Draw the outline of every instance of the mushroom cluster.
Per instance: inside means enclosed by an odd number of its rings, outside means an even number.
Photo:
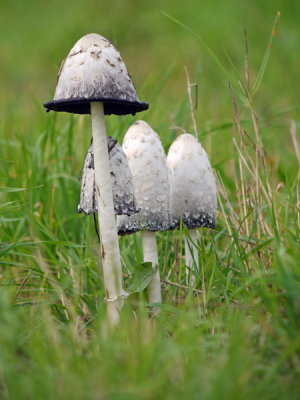
[[[155,231],[179,228],[181,219],[189,231],[189,237],[185,236],[185,257],[187,268],[187,284],[194,285],[196,280],[195,276],[199,270],[199,264],[197,246],[197,228],[202,227],[215,228],[217,204],[215,181],[207,155],[200,143],[195,137],[189,134],[180,135],[172,144],[166,157],[158,136],[145,121],[136,121],[128,130],[124,138],[123,146],[133,178],[133,183],[140,212],[131,215],[124,213],[120,213],[117,219],[118,234],[122,236],[136,232],[141,231],[144,257],[144,262],[151,262],[154,269],[158,264]],[[159,276],[159,270],[147,288],[149,303],[161,303],[161,288]],[[87,196],[96,191],[88,186],[87,190]],[[89,149],[92,158],[92,148]],[[95,194],[92,200],[95,204]]]
[[[166,157],[159,137],[155,131],[144,121],[136,121],[128,130],[124,138],[122,147],[126,155],[132,178],[138,210],[131,213],[122,212],[118,213],[115,205],[115,214],[118,215],[117,220],[117,229],[120,236],[126,235],[141,231],[142,237],[143,252],[144,262],[151,262],[153,268],[158,268],[158,258],[155,232],[172,229],[173,225],[171,216],[170,201],[170,197],[169,174],[166,163]],[[95,205],[94,171],[92,162],[93,156],[93,149],[91,145],[85,160],[84,173],[82,181],[81,199],[79,210],[85,210],[85,214],[97,212]],[[148,299],[149,303],[161,303],[162,300],[159,270],[157,271],[152,280],[147,287]],[[154,311],[156,315],[159,314],[159,309],[155,307]],[[87,175],[89,184],[85,184]]]
[[[196,227],[215,227],[216,217],[216,191],[214,179],[208,157],[198,140],[190,134],[183,134],[174,141],[166,157],[159,137],[145,121],[137,121],[128,129],[123,142],[123,149],[114,139],[106,136],[105,115],[120,115],[133,114],[148,109],[148,104],[139,101],[133,82],[118,52],[108,40],[97,34],[88,34],[78,41],[63,62],[59,71],[54,100],[44,104],[47,112],[51,110],[80,114],[92,114],[92,143],[86,155],[83,169],[81,195],[78,210],[86,215],[98,213],[103,274],[105,283],[108,321],[111,326],[118,324],[120,311],[123,305],[123,300],[128,294],[124,291],[118,240],[118,235],[125,235],[141,231],[143,244],[144,262],[151,262],[153,268],[158,268],[158,260],[155,231],[179,228],[181,219],[190,231],[191,244],[186,237],[186,262],[188,271],[192,271],[189,282],[195,283],[195,274],[193,264],[198,270],[197,236]],[[159,269],[147,289],[149,303],[158,303],[162,301]]]
[[[124,138],[122,147],[127,157],[132,176],[138,205],[141,209],[140,213],[130,216],[121,215],[117,219],[117,227],[119,235],[126,235],[140,230],[142,234],[142,239],[144,262],[151,262],[153,268],[158,267],[158,260],[156,238],[155,231],[159,231],[169,230],[172,224],[171,220],[170,203],[170,191],[168,175],[168,170],[166,164],[166,156],[159,137],[155,131],[144,121],[136,121],[128,130]],[[162,303],[160,278],[158,270],[147,288],[148,299],[149,303]],[[157,308],[156,314],[160,311]]]

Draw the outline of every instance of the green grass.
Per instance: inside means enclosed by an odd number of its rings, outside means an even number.
[[[35,1],[3,2],[0,17],[3,34],[0,39],[3,57],[0,64],[0,342],[0,399],[230,399],[300,399],[300,315],[299,138],[299,61],[297,57],[299,39],[297,2],[234,2],[225,5],[194,1],[184,6],[178,1],[129,2],[113,1],[110,10],[105,3],[88,0],[83,12],[81,2],[52,2],[44,6]],[[150,102],[150,110],[134,117],[107,117],[107,132],[121,143],[128,128],[136,119],[144,118],[160,136],[166,152],[182,128],[192,133],[192,123],[184,65],[188,67],[191,83],[198,83],[198,108],[195,112],[198,135],[215,169],[219,192],[217,229],[198,231],[198,246],[200,266],[195,291],[185,288],[183,231],[157,233],[159,268],[164,284],[160,319],[153,320],[148,310],[145,295],[138,290],[142,258],[141,238],[139,234],[120,238],[125,285],[134,291],[125,303],[119,328],[108,334],[105,322],[104,286],[99,259],[99,247],[92,216],[87,217],[77,214],[80,189],[78,175],[91,139],[90,118],[45,112],[41,104],[53,96],[57,66],[79,37],[92,31],[108,36],[119,48],[138,89],[140,100]],[[249,55],[249,91],[245,72],[245,49],[243,21],[247,32]],[[281,11],[280,22],[270,50],[268,44],[277,10]]]

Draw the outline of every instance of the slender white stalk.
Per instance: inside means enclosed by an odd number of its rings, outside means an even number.
[[[199,271],[199,267],[198,252],[197,248],[190,242],[186,236],[185,237],[185,257],[186,265],[191,269],[189,270],[197,272]],[[195,229],[190,229],[189,232],[192,240],[196,245],[197,243],[197,230]],[[191,273],[190,277],[190,281],[191,287],[195,285],[196,280],[195,276]],[[187,278],[187,286],[189,283],[189,276],[190,272],[187,268],[186,270]],[[192,247],[193,253],[193,257],[190,251],[190,247]]]
[[[116,224],[114,212],[109,160],[107,148],[107,142],[105,124],[103,103],[96,102],[92,102],[91,107],[94,153],[95,184],[97,193],[98,211],[98,216],[100,236],[102,263],[106,293],[107,309],[107,315],[108,321],[111,326],[117,325],[119,321],[119,313],[123,305],[123,298],[127,296],[123,288],[123,281]]]
[[[151,262],[154,269],[158,264],[158,256],[157,251],[156,236],[155,232],[149,231],[143,228],[142,233],[142,242],[143,246],[144,262]],[[158,270],[149,284],[147,288],[148,300],[149,304],[150,302],[161,303],[162,301],[161,286],[159,270]],[[158,315],[160,311],[159,309],[155,309],[155,314]]]

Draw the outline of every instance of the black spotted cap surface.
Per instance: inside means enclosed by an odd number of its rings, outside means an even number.
[[[47,110],[61,111],[79,114],[90,114],[90,102],[104,102],[104,112],[107,116],[111,114],[120,115],[133,114],[148,109],[148,104],[139,101],[132,79],[118,51],[108,40],[97,34],[88,34],[81,38],[74,46],[62,64],[57,79],[57,83],[54,100],[43,104]]]

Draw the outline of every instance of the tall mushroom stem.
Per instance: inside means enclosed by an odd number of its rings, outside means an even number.
[[[119,321],[119,313],[123,305],[123,300],[126,295],[123,288],[123,281],[117,232],[114,211],[109,159],[108,155],[103,103],[97,102],[91,102],[92,125],[94,149],[95,182],[97,195],[98,209],[98,216],[100,236],[102,264],[103,270],[106,293],[108,323],[112,326],[117,325]]]
[[[144,262],[152,262],[152,268],[158,267],[158,258],[157,249],[156,236],[155,232],[146,230],[148,229],[144,229],[140,232],[142,232],[142,241],[144,258]],[[158,303],[162,303],[161,287],[159,270],[158,270],[151,281],[147,286],[148,302]],[[155,309],[154,312],[155,315],[158,315],[160,311],[159,309]]]
[[[189,284],[189,275],[190,277],[190,282],[191,286],[194,286],[196,279],[192,272],[195,267],[196,271],[199,271],[199,267],[198,252],[197,248],[190,242],[186,236],[185,237],[185,257],[186,265],[190,270],[186,269],[187,280],[187,284]],[[197,230],[195,229],[190,229],[189,232],[192,240],[196,245],[197,243]],[[193,256],[191,253],[190,248],[190,246],[193,252]]]

